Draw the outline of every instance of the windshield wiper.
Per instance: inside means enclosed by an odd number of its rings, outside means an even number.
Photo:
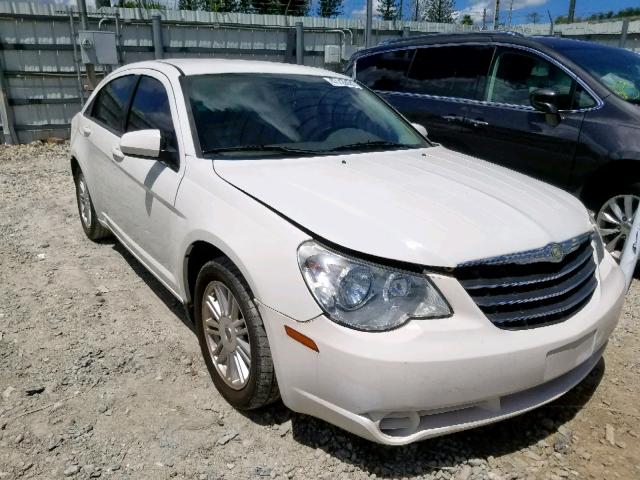
[[[383,147],[396,148],[410,148],[411,146],[401,144],[393,142],[385,141],[369,141],[367,142],[360,142],[349,144],[342,145],[332,148],[331,151],[353,150],[375,148]]]
[[[291,148],[281,145],[241,145],[243,146],[223,147],[212,148],[204,150],[202,154],[209,154],[233,152],[270,151],[276,152],[293,153],[311,155],[316,155],[320,152],[309,150]]]

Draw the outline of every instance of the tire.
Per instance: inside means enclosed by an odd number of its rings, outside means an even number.
[[[255,304],[248,285],[235,265],[226,258],[219,258],[208,262],[201,269],[196,280],[194,298],[194,312],[196,331],[204,359],[215,386],[220,393],[231,405],[240,410],[249,410],[259,408],[275,401],[280,397],[269,345],[263,322]],[[232,308],[235,300],[237,308]]]
[[[93,241],[98,241],[111,236],[111,232],[99,222],[95,211],[93,202],[91,198],[85,178],[80,170],[74,177],[78,210],[82,227],[87,237]]]
[[[617,188],[615,192],[611,192],[601,197],[599,202],[596,202],[596,220],[606,247],[618,262],[627,236],[633,220],[633,216],[640,205],[640,183],[634,183],[623,187]]]

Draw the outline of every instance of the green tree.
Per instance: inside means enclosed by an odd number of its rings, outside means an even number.
[[[440,23],[453,23],[453,15],[455,8],[455,0],[427,0],[424,17],[425,21]]]
[[[540,20],[540,14],[536,12],[531,12],[533,13],[529,13],[526,17],[528,22],[530,23],[537,24]]]
[[[469,14],[464,14],[460,22],[463,25],[468,25],[470,26],[474,24],[474,22],[472,18]]]
[[[207,6],[207,0],[179,0],[178,5],[179,10],[206,10]]]
[[[155,9],[162,10],[167,9],[165,5],[158,1],[148,0],[121,0],[116,4],[120,7],[125,8],[142,8],[146,10]]]
[[[317,14],[322,17],[331,18],[336,17],[342,13],[343,4],[343,0],[319,0],[317,10]]]
[[[310,0],[289,0],[283,13],[287,15],[298,16],[305,16],[308,14],[310,7]]]
[[[283,14],[286,8],[286,1],[284,2],[281,0],[251,0],[252,7],[252,11],[262,14]]]
[[[398,16],[399,10],[399,6],[396,0],[379,0],[377,8],[377,12],[379,16],[382,20],[395,20]]]
[[[238,3],[234,0],[208,0],[207,4],[205,9],[209,11],[216,12],[234,12],[238,11]]]

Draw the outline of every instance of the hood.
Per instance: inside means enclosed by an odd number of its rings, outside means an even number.
[[[429,266],[452,267],[464,262],[537,248],[577,236],[591,228],[587,212],[578,200],[566,192],[513,171],[438,146],[424,149],[291,159],[259,160],[214,160],[214,170],[224,179],[320,237],[347,248],[379,257]]]

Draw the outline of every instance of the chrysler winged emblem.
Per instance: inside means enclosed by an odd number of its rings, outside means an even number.
[[[561,244],[553,243],[547,246],[549,254],[549,260],[552,262],[559,262],[563,260],[564,256],[564,250]]]
[[[592,237],[592,232],[587,232],[568,240],[558,243],[550,243],[542,247],[531,250],[471,261],[458,264],[458,267],[465,267],[479,265],[528,264],[539,262],[547,262],[558,263],[564,260],[565,257],[575,251],[586,242],[591,241]]]

